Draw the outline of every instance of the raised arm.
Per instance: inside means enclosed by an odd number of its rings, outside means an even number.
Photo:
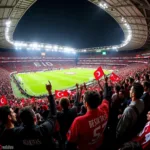
[[[107,115],[109,111],[110,99],[111,101],[110,94],[108,87],[108,82],[107,84],[108,80],[108,78],[109,77],[105,76],[105,80],[104,89],[103,100],[101,104],[98,108],[103,110],[103,111],[107,112]]]
[[[38,127],[40,127],[40,132],[44,135],[42,136],[47,135],[53,134],[52,133],[54,130],[56,118],[56,107],[54,99],[52,93],[52,86],[50,82],[48,82],[50,83],[46,85],[46,89],[47,89],[49,95],[48,98],[49,104],[50,102],[49,108],[49,112],[47,120],[42,124]]]
[[[76,98],[74,102],[74,106],[78,107],[80,99],[81,99],[83,86],[81,84],[80,89],[79,91],[79,86],[80,85],[76,84]]]
[[[108,78],[109,77],[105,76],[105,80],[104,89],[104,99],[110,101],[111,97],[110,99],[110,93],[108,87]]]
[[[104,90],[100,83],[100,80],[98,80],[98,84],[101,90],[104,91]]]
[[[49,95],[48,96],[48,100],[50,104],[49,107],[50,111],[49,115],[50,117],[54,117],[55,119],[56,115],[56,106],[52,93],[52,86],[50,82],[48,82],[50,83],[46,85],[46,89],[47,89]]]
[[[84,82],[83,86],[86,91],[88,90],[85,82]]]

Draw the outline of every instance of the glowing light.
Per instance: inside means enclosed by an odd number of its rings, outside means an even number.
[[[107,4],[103,2],[104,3],[100,2],[102,3],[99,3],[99,6],[104,9],[107,9],[108,7],[108,5]]]
[[[57,50],[58,48],[57,44],[56,46],[55,44],[54,49]]]
[[[30,42],[31,43],[27,42],[17,41],[13,41],[11,36],[9,35],[11,24],[11,20],[8,20],[7,22],[6,20],[5,36],[6,40],[10,43],[16,47],[16,49],[20,49],[25,48],[28,50],[40,50],[42,48],[46,50],[47,51],[59,51],[69,53],[75,54],[77,51],[76,49],[69,47],[65,47],[57,45],[52,45],[44,43]],[[109,50],[111,49],[118,50],[118,49],[123,47],[125,46],[131,41],[132,37],[132,31],[130,26],[127,21],[123,16],[121,19],[121,20],[126,28],[127,30],[126,34],[125,39],[122,43],[122,44],[115,46],[103,47],[103,49]],[[101,2],[99,5],[101,8],[106,9],[108,8],[108,6],[105,2]],[[85,49],[81,50],[77,50],[83,52],[87,52],[87,50]]]
[[[6,22],[6,27],[10,27],[11,23],[11,21],[9,20],[7,21]]]

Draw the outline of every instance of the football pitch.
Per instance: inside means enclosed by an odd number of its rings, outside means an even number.
[[[94,74],[95,69],[75,68],[71,68],[73,69],[56,70],[43,72],[39,72],[33,73],[35,72],[25,73],[19,73],[15,75],[16,79],[22,84],[20,84],[23,90],[26,90],[26,93],[32,96],[39,96],[45,94],[47,94],[47,92],[44,85],[48,83],[48,79],[52,84],[52,88],[53,92],[56,90],[70,89],[70,88],[74,87],[76,83],[81,84],[85,82],[88,82],[94,79],[93,72]],[[106,75],[111,73],[113,71],[109,70],[104,70],[104,71]]]

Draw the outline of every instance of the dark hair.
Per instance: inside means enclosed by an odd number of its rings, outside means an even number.
[[[146,81],[143,83],[143,87],[145,88],[145,86],[148,90],[150,87],[150,83]]]
[[[145,78],[148,82],[149,78],[149,75],[147,74],[145,74]]]
[[[0,118],[1,124],[6,124],[8,120],[8,115],[12,114],[11,113],[10,108],[12,107],[7,106],[4,106],[0,107]]]
[[[60,104],[63,109],[68,109],[69,105],[69,101],[68,98],[63,98],[60,100]]]
[[[84,115],[87,111],[84,105],[82,105],[81,107],[81,111]]]
[[[125,81],[129,82],[129,79],[127,78],[126,77]]]
[[[24,108],[20,110],[20,118],[24,125],[33,125],[34,124],[34,120],[35,114],[33,110],[32,111],[32,107],[27,106],[25,107]]]
[[[19,108],[17,108],[13,111],[17,114],[19,113]]]
[[[134,80],[131,76],[129,79],[129,83],[132,84],[133,84]]]
[[[56,104],[59,105],[59,101],[56,101]]]
[[[121,88],[119,87],[121,86],[117,85],[115,87],[116,92],[119,92]]]
[[[42,115],[43,119],[46,120],[49,114],[49,110],[47,110],[43,112]]]
[[[142,149],[141,145],[137,142],[128,142],[124,144],[120,149],[121,150],[142,150]]]
[[[93,109],[97,108],[100,104],[101,103],[100,96],[98,93],[99,92],[93,91],[87,91],[85,94],[85,102],[87,102],[90,108]]]
[[[136,75],[136,77],[134,77],[138,80],[140,80],[140,76]]]
[[[143,94],[144,90],[142,85],[139,83],[134,83],[133,86],[133,91],[135,95],[136,98],[139,99],[140,99],[140,98]]]
[[[124,95],[125,94],[125,90],[122,90],[121,88],[120,92]]]
[[[126,89],[128,88],[128,84],[124,83],[126,84],[123,85],[125,90]]]

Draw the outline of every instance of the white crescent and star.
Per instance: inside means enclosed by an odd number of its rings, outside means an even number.
[[[59,97],[63,96],[64,94],[60,92],[58,92],[57,95]]]
[[[100,77],[101,74],[100,71],[98,71],[96,72],[98,77]]]
[[[5,98],[1,98],[1,104],[5,104],[4,103],[3,99]]]

